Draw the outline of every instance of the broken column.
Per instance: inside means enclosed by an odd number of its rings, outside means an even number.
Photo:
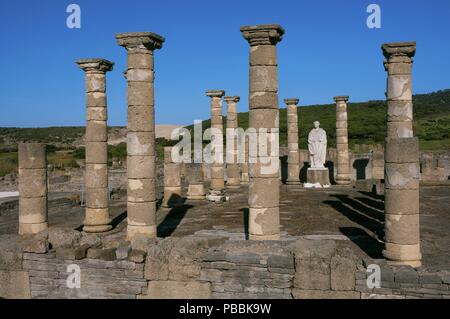
[[[187,195],[187,199],[192,200],[201,200],[205,199],[204,181],[203,172],[203,168],[202,164],[192,163],[186,165],[188,186]]]
[[[108,182],[107,151],[107,142],[108,138],[107,129],[107,108],[106,85],[106,72],[113,70],[114,63],[104,59],[81,59],[76,62],[85,73],[86,83],[86,127],[85,148],[86,152],[85,159],[86,164],[85,171],[86,206],[83,230],[86,232],[104,232],[111,229],[108,206],[109,194]]]
[[[291,99],[285,99],[284,101],[287,107],[286,114],[287,112],[287,126],[288,160],[288,168],[286,184],[289,185],[300,185],[299,173],[300,173],[299,165],[298,138],[298,124],[297,105],[300,99],[293,98]]]
[[[255,129],[259,138],[264,130],[275,135],[277,140],[263,141],[258,141],[258,149],[261,150],[262,144],[268,144],[269,153],[265,156],[259,156],[251,153],[249,159],[249,175],[250,179],[249,186],[249,240],[276,240],[280,238],[279,195],[279,148],[278,141],[279,119],[278,92],[278,76],[276,44],[281,40],[285,30],[280,25],[257,25],[240,27],[243,36],[249,43],[250,49],[249,110],[249,127]]]
[[[239,102],[240,98],[239,96],[225,96],[224,99],[227,104],[227,120],[226,122],[227,134],[233,134],[230,136],[235,136],[233,139],[233,147],[229,149],[228,144],[226,149],[227,155],[227,164],[226,168],[227,176],[227,182],[226,184],[227,188],[240,188],[240,169],[238,159],[238,139],[236,133],[236,129],[238,128],[237,107],[237,102]],[[232,162],[228,162],[231,158]]]
[[[38,233],[48,228],[47,199],[47,173],[46,148],[45,144],[37,143],[19,143],[18,148],[18,166],[19,178],[18,182],[19,194],[19,234],[21,235]]]
[[[162,207],[177,207],[183,204],[181,193],[181,163],[175,163],[172,159],[172,147],[164,147],[164,195],[162,205]]]
[[[336,103],[336,150],[337,154],[336,159],[337,159],[336,168],[336,183],[340,185],[350,185],[350,169],[349,156],[348,141],[347,108],[347,102],[349,98],[348,96],[335,96],[334,99]]]
[[[116,38],[119,45],[125,47],[128,53],[128,68],[126,72],[126,76],[128,83],[128,109],[127,142],[127,172],[128,182],[127,205],[127,215],[128,219],[127,234],[128,239],[132,239],[135,235],[139,234],[149,237],[156,237],[156,201],[155,168],[156,164],[155,143],[154,74],[154,50],[162,47],[165,38],[150,32],[137,32],[117,34]]]
[[[210,166],[211,178],[210,186],[210,190],[208,195],[208,199],[212,201],[222,201],[225,199],[224,192],[225,185],[224,180],[224,176],[223,153],[220,159],[216,157],[214,159]],[[210,90],[206,92],[206,95],[210,97],[211,117],[211,129],[221,133],[223,137],[222,109],[222,98],[226,92],[222,90]],[[223,148],[223,140],[219,141],[211,140],[211,144],[219,145],[221,142]]]
[[[383,255],[388,259],[388,263],[395,265],[409,265],[413,267],[420,267],[421,261],[419,215],[419,159],[418,140],[413,135],[413,113],[411,77],[412,59],[416,50],[415,42],[383,44],[382,48],[385,59],[384,65],[388,74],[386,95],[387,99],[387,136],[385,142],[385,248]]]

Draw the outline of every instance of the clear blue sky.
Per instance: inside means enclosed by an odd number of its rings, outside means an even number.
[[[34,1],[0,0],[0,13],[1,46],[0,55],[0,126],[32,127],[78,125],[85,125],[85,98],[83,73],[74,62],[78,58],[102,57],[115,62],[115,69],[107,75],[109,125],[126,125],[126,81],[122,74],[126,67],[126,50],[116,44],[115,33],[137,31],[151,31],[166,37],[163,49],[156,51],[155,68],[156,122],[160,124],[192,124],[194,119],[209,119],[209,101],[204,92],[209,89],[224,89],[228,95],[240,95],[239,112],[246,111],[248,107],[248,45],[239,32],[240,25],[279,23],[285,28],[286,34],[278,47],[280,107],[284,107],[283,97],[299,97],[301,105],[331,103],[333,95],[349,95],[352,102],[384,98],[386,75],[382,65],[381,43],[397,41],[417,41],[417,52],[413,70],[413,93],[424,93],[450,87],[450,0],[419,1],[415,0],[365,1],[355,0],[313,1],[291,0],[226,1],[204,0],[153,1],[135,0],[50,0]],[[81,5],[81,29],[67,29],[66,24],[66,8],[71,2]],[[381,5],[382,29],[368,29],[366,8],[371,2]]]

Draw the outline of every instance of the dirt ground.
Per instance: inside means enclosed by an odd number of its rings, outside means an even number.
[[[348,187],[334,186],[325,190],[313,190],[300,187],[293,188],[282,185],[281,189],[280,210],[282,239],[287,240],[302,237],[313,239],[322,239],[349,240],[357,252],[374,258],[382,258],[384,209],[383,197]],[[161,237],[211,233],[222,234],[233,240],[245,239],[248,225],[247,188],[241,187],[240,189],[226,190],[230,201],[218,204],[205,201],[186,201],[183,207],[174,209],[159,209],[157,214],[158,220],[158,236]],[[430,270],[450,270],[450,186],[423,186],[420,190],[421,220],[421,241],[424,267]],[[73,201],[63,200],[68,194],[56,193],[50,195],[49,220],[50,226],[66,226],[80,229],[84,216],[84,209]],[[110,212],[115,230],[124,233],[126,225],[126,195],[122,194],[110,202]],[[0,234],[17,232],[18,217],[16,207],[2,212],[0,216]]]

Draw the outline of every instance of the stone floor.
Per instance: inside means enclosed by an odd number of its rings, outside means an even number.
[[[283,186],[281,190],[280,206],[282,239],[287,240],[302,237],[313,239],[349,240],[357,253],[375,258],[381,258],[383,229],[383,197],[347,187],[334,186],[325,190],[315,190]],[[199,235],[212,233],[225,235],[233,241],[246,238],[248,213],[247,206],[247,188],[227,190],[228,202],[217,204],[204,201],[186,201],[183,207],[175,209],[158,209],[158,237],[174,236],[182,236],[195,233]],[[450,270],[450,186],[423,186],[420,191],[421,207],[421,230],[423,261],[424,267],[429,270]],[[49,208],[50,227],[57,226],[66,226],[80,229],[84,215],[84,209],[78,205],[74,199],[68,200],[66,194],[51,194]],[[111,201],[110,213],[113,219],[115,237],[125,236],[126,218],[126,194],[117,194],[115,199]],[[17,232],[17,207],[0,213],[0,234],[13,233]]]

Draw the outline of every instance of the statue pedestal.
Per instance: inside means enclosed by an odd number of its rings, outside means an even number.
[[[303,184],[305,188],[325,188],[330,187],[329,171],[328,168],[308,168],[307,171],[307,183]]]

